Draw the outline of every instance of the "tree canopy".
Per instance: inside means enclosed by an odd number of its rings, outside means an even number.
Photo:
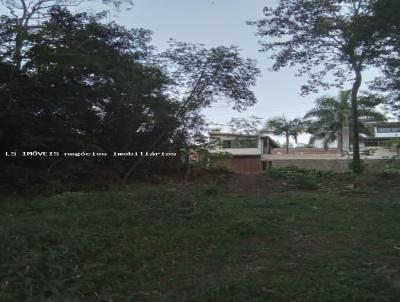
[[[191,144],[204,141],[203,131],[205,124],[200,110],[221,98],[231,102],[237,111],[255,103],[256,99],[251,89],[259,72],[254,61],[242,58],[237,47],[219,47],[208,49],[203,46],[177,42],[173,42],[165,52],[157,53],[151,43],[151,32],[143,29],[128,29],[115,23],[105,23],[102,14],[72,13],[64,6],[51,6],[34,30],[24,31],[20,61],[16,60],[15,42],[19,39],[15,33],[18,26],[12,16],[1,16],[0,41],[4,42],[0,48],[0,147],[3,152],[43,151],[74,152],[86,151],[103,153],[159,150],[175,152]],[[39,159],[9,158],[1,163],[5,178],[14,181],[18,178],[16,171],[32,171],[32,178],[45,182],[52,174],[55,167],[65,170],[67,175],[97,167],[110,168],[127,178],[138,164],[158,166],[160,159],[148,160],[144,163],[136,158],[108,158],[89,158],[78,160],[48,157]]]

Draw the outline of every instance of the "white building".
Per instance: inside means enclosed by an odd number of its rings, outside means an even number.
[[[390,157],[396,155],[398,151],[388,145],[389,141],[397,138],[400,139],[400,122],[381,122],[377,123],[372,123],[368,124],[373,128],[373,136],[360,135],[360,150],[364,157],[369,158],[377,158]],[[343,134],[343,149],[337,151],[342,152],[346,152],[351,154],[352,148],[350,141],[350,134],[348,129],[344,129]],[[323,148],[323,140],[316,140],[314,144],[314,148]],[[338,144],[336,140],[328,145],[328,148],[333,149],[338,148]]]
[[[257,134],[253,135],[229,133],[223,133],[217,129],[213,131],[209,132],[210,139],[215,142],[215,148],[209,152],[214,153],[229,153],[232,157],[227,163],[235,172],[258,172],[264,170],[265,166],[261,161],[261,156],[264,154],[272,154],[272,149],[280,146],[266,134]]]

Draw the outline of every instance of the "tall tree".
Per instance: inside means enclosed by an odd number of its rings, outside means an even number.
[[[193,123],[200,125],[197,121],[201,120],[200,110],[209,106],[220,98],[223,98],[233,105],[233,109],[240,111],[256,103],[256,98],[250,87],[255,85],[259,71],[254,60],[242,58],[238,48],[234,46],[227,47],[223,46],[215,47],[209,49],[200,44],[192,44],[171,40],[169,49],[162,54],[164,70],[172,81],[169,86],[169,94],[178,106],[176,116],[179,121],[179,125],[172,129],[167,127],[146,147],[150,150],[158,146],[160,142],[171,129],[178,137],[184,132],[194,133],[190,128]],[[144,159],[139,157],[132,165],[124,176],[124,184],[131,174]]]
[[[315,107],[305,114],[304,119],[308,120],[305,124],[308,133],[312,134],[310,141],[311,143],[318,139],[322,140],[326,149],[328,144],[337,140],[339,150],[343,150],[343,127],[350,127],[352,130],[351,111],[351,99],[350,101],[351,90],[341,91],[340,92],[337,98],[329,97],[324,97],[318,98],[315,102]],[[365,96],[358,99],[359,125],[360,133],[370,135],[373,133],[365,122],[379,121],[383,121],[386,119],[384,115],[374,108],[382,101],[372,96]]]
[[[284,135],[286,140],[286,153],[289,154],[289,140],[292,136],[297,144],[297,139],[299,134],[303,133],[303,124],[302,120],[297,118],[290,120],[286,119],[283,115],[283,117],[276,117],[268,120],[265,126],[265,130],[272,133],[272,134],[280,136],[280,135]]]
[[[350,81],[352,86],[351,93],[351,114],[353,122],[353,162],[354,172],[361,172],[359,144],[358,111],[358,95],[362,80],[362,73],[369,66],[376,65],[381,57],[388,52],[383,37],[377,34],[376,23],[374,17],[373,5],[376,0],[279,0],[277,7],[264,7],[265,18],[252,23],[258,25],[258,33],[262,38],[262,52],[272,52],[272,57],[275,61],[272,69],[276,71],[287,66],[299,65],[298,76],[307,75],[309,78],[307,84],[302,87],[302,94],[318,91],[318,88],[341,87],[345,82]]]

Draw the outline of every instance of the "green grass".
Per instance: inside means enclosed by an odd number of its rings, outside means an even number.
[[[215,186],[158,185],[134,187],[120,192],[72,192],[33,199],[5,198],[0,203],[0,301],[183,301],[361,301],[399,301],[394,285],[400,258],[400,203],[398,192],[345,195],[336,193],[298,192],[261,196],[230,194]]]

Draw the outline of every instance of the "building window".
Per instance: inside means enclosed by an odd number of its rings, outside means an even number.
[[[383,141],[368,141],[366,142],[365,143],[365,147],[370,147],[385,146],[385,142]]]
[[[223,140],[222,145],[223,148],[231,148],[232,142],[231,140]]]
[[[222,143],[222,148],[226,149],[235,148],[239,149],[244,148],[257,148],[258,146],[258,140],[255,138],[238,138],[240,139],[228,140],[223,140]]]
[[[400,128],[398,127],[378,127],[377,129],[377,133],[387,133],[400,132]]]
[[[391,132],[391,128],[382,127],[378,127],[377,129],[377,133],[389,133]]]
[[[244,138],[246,139],[240,138],[242,139],[237,139],[233,141],[232,142],[232,148],[257,148],[258,146],[258,140],[254,138]]]

